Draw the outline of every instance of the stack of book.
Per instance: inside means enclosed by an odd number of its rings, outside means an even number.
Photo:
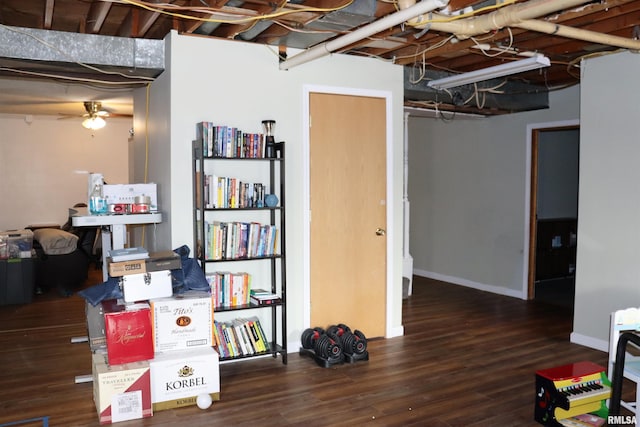
[[[246,319],[239,318],[226,322],[222,322],[214,320],[214,334],[216,343],[215,347],[221,357],[237,357],[253,355],[270,351],[271,346],[258,318],[254,316]]]
[[[109,252],[110,261],[114,262],[118,262],[134,260],[145,259],[149,257],[149,252],[145,248],[141,247],[134,247],[130,248],[114,249]]]
[[[275,293],[261,289],[250,289],[250,303],[257,305],[270,305],[280,303],[282,302],[281,297]]]

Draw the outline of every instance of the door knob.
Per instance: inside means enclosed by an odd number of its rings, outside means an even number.
[[[384,236],[386,231],[385,230],[381,228],[377,228],[376,231],[376,235],[379,236]]]

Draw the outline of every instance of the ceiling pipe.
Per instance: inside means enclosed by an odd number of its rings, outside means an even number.
[[[519,28],[542,33],[601,44],[611,46],[633,50],[640,50],[640,40],[631,39],[627,38],[600,33],[592,31],[573,28],[573,27],[556,24],[547,21],[533,20],[526,20],[513,25]]]
[[[404,9],[384,17],[367,25],[345,35],[313,47],[308,49],[303,52],[281,62],[279,66],[280,70],[287,70],[293,67],[328,55],[337,50],[373,35],[418,16],[431,12],[437,9],[443,8],[448,5],[449,0],[423,0],[418,3],[411,5]]]
[[[428,27],[433,30],[454,34],[460,40],[514,25],[522,21],[541,17],[566,9],[576,7],[589,2],[584,0],[531,0],[525,3],[518,3],[501,8],[488,14],[446,22],[436,22],[440,19],[450,19],[451,17],[441,14],[430,17],[426,15],[415,18],[408,23],[419,29]],[[401,10],[405,7],[410,7],[416,0],[400,0],[398,4]]]
[[[640,50],[640,40],[632,39],[585,30],[535,19],[565,9],[576,7],[589,2],[582,0],[532,0],[528,2],[510,5],[488,14],[449,22],[436,22],[440,18],[448,18],[444,15],[434,14],[429,20],[425,14],[408,22],[416,28],[423,28],[427,27],[436,31],[452,33],[460,40],[506,27],[515,27],[532,31],[611,46],[635,50]],[[415,0],[399,0],[399,8],[410,7]]]

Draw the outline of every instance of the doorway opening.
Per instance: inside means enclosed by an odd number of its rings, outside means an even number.
[[[531,137],[531,169],[529,259],[528,299],[560,306],[573,310],[574,303],[578,215],[579,143],[579,125],[533,129]]]

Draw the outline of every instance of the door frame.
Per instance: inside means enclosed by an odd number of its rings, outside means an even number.
[[[522,299],[530,300],[534,298],[532,277],[535,277],[535,264],[532,251],[535,244],[533,237],[535,234],[535,225],[532,219],[532,215],[536,208],[533,189],[537,187],[537,182],[533,182],[534,174],[537,176],[537,168],[534,162],[537,162],[537,153],[533,153],[534,145],[534,135],[540,131],[559,130],[576,127],[580,128],[580,123],[579,119],[532,124],[527,125],[526,148],[525,177],[525,210],[523,260]]]
[[[310,328],[311,307],[310,296],[310,164],[309,155],[310,151],[309,118],[309,100],[312,93],[320,93],[377,98],[385,98],[386,120],[386,251],[386,293],[385,334],[386,338],[403,335],[403,331],[393,331],[392,315],[394,304],[394,279],[395,263],[393,253],[393,244],[395,240],[393,207],[395,203],[393,187],[393,133],[392,92],[386,91],[316,85],[303,85],[302,122],[303,139],[302,143],[303,167],[303,287],[303,316],[304,324],[303,329]]]

